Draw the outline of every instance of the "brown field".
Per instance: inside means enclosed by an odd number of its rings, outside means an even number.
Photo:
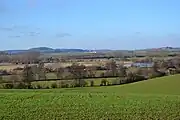
[[[77,63],[82,64],[86,66],[103,66],[109,61],[107,60],[96,60],[90,61],[86,60],[82,62],[74,62]],[[68,62],[52,63],[45,63],[45,67],[49,67],[54,68],[64,67],[71,66],[74,61],[72,62],[68,61]],[[22,68],[26,65],[19,65],[8,63],[10,64],[0,64],[0,70],[5,70],[9,71],[19,67]],[[122,63],[126,64],[130,64],[133,62],[129,61],[121,61],[119,60],[115,62],[118,64],[122,64]]]
[[[5,70],[9,71],[14,69],[18,67],[23,68],[25,66],[23,65],[18,65],[10,64],[8,65],[0,65],[0,70]]]
[[[63,62],[59,63],[45,63],[45,67],[50,67],[54,68],[63,67],[71,66],[73,62]],[[21,65],[11,64],[7,64],[5,65],[0,65],[0,70],[8,70],[6,71],[12,70],[19,67],[22,68],[26,65]],[[90,62],[78,62],[76,63],[82,64],[86,66],[94,66],[92,65],[96,66],[99,65],[103,65],[107,62],[102,61],[104,62],[100,61],[101,62],[97,61],[94,61]]]

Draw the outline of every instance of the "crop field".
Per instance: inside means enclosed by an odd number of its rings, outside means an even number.
[[[97,87],[77,88],[55,89],[33,90],[10,90],[0,89],[0,119],[4,119],[8,120],[12,119],[23,120],[48,120],[57,119],[61,120],[66,119],[75,120],[77,119],[82,120],[101,120],[107,119],[120,120],[118,119],[127,120],[138,120],[142,119],[146,120],[150,120],[154,119],[159,120],[180,120],[180,75],[176,75],[172,76],[168,76],[140,82],[130,84],[115,86]]]

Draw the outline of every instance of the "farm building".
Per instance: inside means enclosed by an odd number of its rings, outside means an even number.
[[[137,63],[133,63],[132,66],[137,67],[153,67],[153,63],[145,63],[135,62]]]

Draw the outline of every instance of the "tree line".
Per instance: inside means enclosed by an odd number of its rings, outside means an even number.
[[[112,60],[106,63],[105,67],[105,71],[100,74],[100,77],[103,78],[113,77],[117,77],[116,81],[114,81],[110,84],[108,82],[106,79],[102,79],[100,84],[101,86],[105,85],[113,85],[130,83],[148,79],[156,77],[159,77],[171,74],[175,74],[180,73],[180,58],[176,58],[167,60],[154,60],[153,63],[153,67],[151,68],[140,68],[132,67],[128,68],[123,66],[123,64],[117,64],[116,61]],[[12,83],[5,84],[4,88],[32,88],[31,84],[33,81],[48,80],[47,76],[46,75],[47,71],[48,71],[43,62],[39,62],[38,65],[30,65],[26,64],[22,70],[21,75],[20,73],[20,78],[17,78],[15,75],[11,77]],[[60,67],[55,69],[54,73],[56,76],[58,81],[59,80],[65,80],[64,76],[63,78],[63,72],[67,72],[71,73],[67,76],[70,78],[66,79],[66,80],[70,79],[74,81],[73,86],[74,87],[81,87],[86,85],[86,81],[83,79],[90,78],[96,78],[97,67],[95,66],[88,67],[82,64],[74,63],[70,66],[65,68]],[[93,82],[95,81],[90,81],[91,85],[89,86],[93,86]],[[52,88],[56,88],[58,86],[54,84]],[[66,86],[67,87],[66,81],[63,81]]]

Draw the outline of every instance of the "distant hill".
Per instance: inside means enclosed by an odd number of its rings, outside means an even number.
[[[36,48],[32,48],[27,50],[30,51],[36,51],[42,53],[53,53],[54,51],[54,49],[46,47],[38,47]]]
[[[92,52],[92,50],[77,49],[55,49],[47,47],[38,47],[34,48],[31,48],[27,50],[10,50],[2,51],[10,54],[15,54],[31,51],[36,51],[42,53],[66,53],[81,52]]]
[[[7,53],[10,54],[17,54],[29,51],[27,50],[5,50],[7,51],[2,51]]]
[[[68,53],[83,52],[93,52],[100,53],[115,52],[119,52],[117,51],[121,52],[126,53],[128,52],[128,53],[130,52],[131,54],[132,50],[117,50],[101,49],[94,50],[80,49],[58,49],[60,48],[55,49],[47,47],[35,47],[37,48],[32,48],[25,50],[10,50],[2,51],[10,54],[15,54],[31,51],[36,51],[42,53]],[[163,47],[161,48],[157,48],[143,49],[135,50],[133,51],[140,52],[146,52],[161,51],[176,52],[180,52],[180,48],[167,47]]]
[[[175,51],[173,52],[180,51],[180,48],[170,47],[163,47],[159,48],[155,48],[143,49],[137,50],[138,51],[173,51],[171,52]]]
[[[46,47],[39,47],[35,48],[32,48],[28,50],[33,50],[42,51],[40,50],[45,51],[49,51],[54,50],[54,49]]]
[[[56,49],[53,51],[57,53],[58,52],[91,52],[91,50],[87,50],[79,49]]]

